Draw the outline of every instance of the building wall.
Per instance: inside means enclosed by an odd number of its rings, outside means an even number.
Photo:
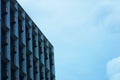
[[[2,4],[0,4],[1,5],[0,10],[1,8],[0,25],[0,80],[55,80],[55,72],[54,55],[53,46],[43,34],[33,21],[31,19],[21,6],[19,4],[16,0],[0,0]]]

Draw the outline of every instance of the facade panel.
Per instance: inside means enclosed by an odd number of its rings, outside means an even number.
[[[0,16],[0,66],[1,64],[1,14]],[[1,65],[0,67],[0,80],[1,80]],[[1,13],[1,5],[0,7],[0,15]],[[0,1],[0,6],[1,4],[1,0]]]
[[[16,0],[0,0],[0,40],[0,80],[55,80],[55,71],[54,56],[53,47],[52,45],[40,30],[28,15]]]

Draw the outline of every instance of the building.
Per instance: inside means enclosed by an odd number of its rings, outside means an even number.
[[[53,47],[52,45],[47,39],[36,25],[31,19],[21,6],[19,4],[16,0],[0,0],[0,40],[0,80],[55,80],[55,71],[54,56]]]

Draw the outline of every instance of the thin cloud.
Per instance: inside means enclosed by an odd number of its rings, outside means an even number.
[[[109,79],[112,80],[116,80],[120,79],[120,57],[113,59],[107,63],[107,74]]]

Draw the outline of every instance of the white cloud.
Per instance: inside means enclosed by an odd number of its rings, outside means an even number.
[[[120,80],[120,73],[118,73],[114,75],[109,79],[112,80]]]
[[[108,62],[107,67],[107,74],[109,79],[112,80],[116,80],[120,79],[120,57],[113,59],[112,60]]]

